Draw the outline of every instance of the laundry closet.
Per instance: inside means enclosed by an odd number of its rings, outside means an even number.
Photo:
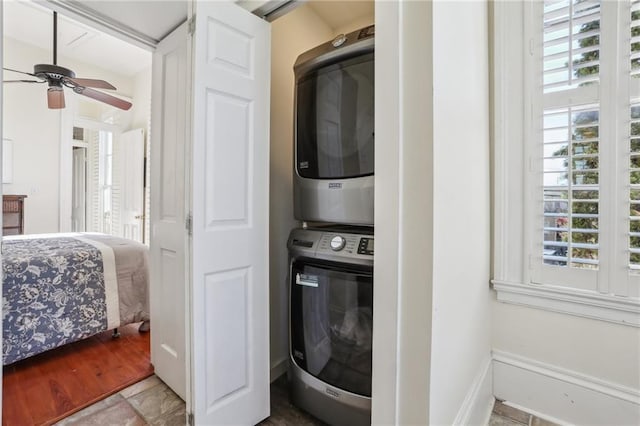
[[[272,379],[288,371],[294,404],[330,424],[366,424],[370,423],[373,260],[373,68],[374,2],[311,2],[304,3],[271,23],[270,214],[270,277],[271,371]],[[298,99],[298,105],[342,101],[342,123],[337,124],[338,133],[357,135],[358,142],[342,140],[332,148],[325,140],[323,149],[347,158],[339,164],[312,152],[312,160],[296,159],[294,143],[296,132],[314,133],[322,120],[330,124],[336,117],[322,118],[321,106],[308,113],[297,110],[294,103]],[[332,57],[319,68],[314,65],[320,50],[352,49],[357,40],[356,50],[337,58]],[[311,122],[296,128],[296,117],[311,116]],[[332,129],[325,129],[322,138],[334,141],[342,138],[328,135]],[[354,179],[333,179],[340,174]],[[310,184],[317,187],[311,190],[301,188]],[[314,191],[324,192],[320,195],[307,196]],[[305,175],[314,179],[300,179]]]

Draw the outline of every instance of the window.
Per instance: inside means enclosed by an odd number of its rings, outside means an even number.
[[[548,0],[495,6],[495,59],[496,215],[495,286],[499,299],[587,316],[640,325],[640,158],[640,0],[612,1],[584,0]]]
[[[542,173],[534,168],[532,172],[533,190],[537,200],[534,205],[539,214],[534,239],[538,252],[535,257],[533,282],[573,287],[594,291],[598,289],[598,271],[602,268],[601,247],[601,182],[606,171],[600,171],[600,151],[610,149],[613,141],[607,138],[601,143],[601,117],[608,121],[612,118],[608,111],[601,114],[600,97],[600,78],[601,28],[602,12],[600,2],[591,0],[560,0],[537,3],[531,7],[533,32],[531,39],[533,45],[532,76],[542,84],[533,86],[529,94],[532,104],[531,132],[534,136],[533,157],[536,164],[542,164]]]
[[[113,200],[115,192],[113,162],[114,155],[113,132],[106,130],[101,130],[85,128],[84,131],[88,147],[87,180],[87,231],[111,234],[115,231],[114,223],[117,218],[114,214],[117,202]]]

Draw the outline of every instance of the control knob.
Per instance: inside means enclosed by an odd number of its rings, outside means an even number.
[[[332,238],[330,242],[330,246],[333,251],[339,251],[343,249],[345,247],[346,241],[342,236],[337,235]]]

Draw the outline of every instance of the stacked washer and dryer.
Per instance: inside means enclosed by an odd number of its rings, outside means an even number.
[[[294,215],[303,225],[291,231],[288,241],[290,262],[289,277],[290,305],[290,375],[292,403],[331,425],[369,425],[371,417],[372,330],[373,322],[374,113],[374,25],[348,34],[342,35],[299,56],[294,67],[295,76],[294,183]]]

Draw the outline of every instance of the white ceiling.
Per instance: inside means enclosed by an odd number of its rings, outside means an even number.
[[[151,57],[151,52],[123,41],[115,37],[99,31],[89,26],[70,19],[59,13],[58,18],[58,58],[67,57],[127,76],[132,76],[150,65]],[[29,1],[3,0],[3,35],[49,51],[53,54],[53,14],[51,10]],[[64,66],[64,62],[59,61],[60,65]],[[3,66],[11,67],[10,63]]]
[[[78,9],[82,9],[96,16],[115,22],[120,26],[141,34],[157,43],[165,37],[187,19],[188,0],[121,0],[99,1],[58,0],[47,0],[54,4],[65,3]]]

